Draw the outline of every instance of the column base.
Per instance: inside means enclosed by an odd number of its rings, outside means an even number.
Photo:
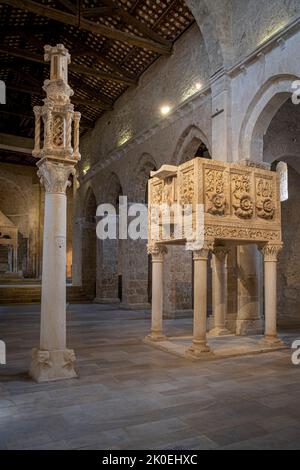
[[[158,342],[167,340],[167,336],[166,336],[161,333],[151,332],[150,334],[145,337],[145,342]]]
[[[241,336],[254,335],[263,334],[264,325],[262,319],[248,320],[241,320],[237,319],[236,324],[236,335]]]
[[[222,336],[231,335],[232,333],[224,327],[225,328],[218,327],[216,327],[209,331],[208,336],[211,337]]]
[[[186,351],[185,355],[190,358],[197,359],[208,358],[213,356],[213,353],[210,348],[206,341],[193,341],[192,345],[186,349]]]
[[[98,298],[96,297],[93,301],[94,303],[99,304],[120,304],[120,299],[118,298]]]
[[[265,335],[260,341],[260,344],[265,346],[274,347],[281,347],[285,346],[284,342],[277,336],[269,336]]]
[[[30,375],[37,383],[67,379],[78,377],[74,369],[74,363],[76,359],[74,351],[70,349],[60,350],[52,350],[50,351],[46,350],[32,349],[32,359],[30,371]]]

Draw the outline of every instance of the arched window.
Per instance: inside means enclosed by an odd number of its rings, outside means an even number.
[[[276,172],[277,171],[279,175],[280,185],[280,198],[281,202],[287,201],[289,197],[288,188],[288,166],[286,162],[281,161],[277,164],[276,168]]]

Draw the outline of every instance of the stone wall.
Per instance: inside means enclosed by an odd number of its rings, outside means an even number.
[[[19,252],[18,269],[27,277],[35,277],[40,275],[42,236],[42,193],[38,179],[34,168],[16,165],[0,163],[0,210],[19,228]]]
[[[232,24],[232,33],[233,59],[238,60],[250,53],[264,42],[268,40],[273,34],[275,34],[285,26],[296,16],[300,14],[300,4],[298,0],[270,0],[266,1],[256,0],[231,0],[232,4],[231,8],[232,14],[231,18]]]

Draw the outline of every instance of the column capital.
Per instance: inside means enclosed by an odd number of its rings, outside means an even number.
[[[267,262],[276,262],[279,254],[283,247],[283,243],[277,244],[268,243],[262,247],[261,250],[262,253],[264,257],[264,261]]]
[[[148,249],[148,254],[151,254],[153,263],[154,262],[162,262],[165,254],[168,252],[166,246],[162,245],[151,245],[153,246],[148,245],[147,251]]]
[[[228,247],[224,246],[215,246],[213,249],[213,254],[219,259],[224,261],[229,253],[230,253],[230,249]]]
[[[213,251],[213,242],[209,241],[204,241],[203,243],[199,244],[197,243],[193,246],[190,244],[188,248],[190,251],[192,248],[193,254],[193,259],[196,260],[204,259],[207,260],[209,255],[209,253]]]
[[[73,164],[66,164],[59,161],[54,161],[46,159],[42,159],[38,164],[38,176],[45,189],[46,193],[65,194],[67,189],[71,184],[68,178],[72,175],[75,175],[76,171]]]

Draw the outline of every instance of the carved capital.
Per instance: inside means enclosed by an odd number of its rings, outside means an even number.
[[[148,254],[151,254],[152,258],[152,262],[163,262],[164,256],[166,253],[167,255],[167,248],[163,245],[151,245],[153,246],[148,246]]]
[[[213,254],[221,261],[225,261],[226,258],[230,251],[230,250],[228,247],[224,246],[215,246],[213,249]]]
[[[71,184],[68,178],[72,175],[75,175],[76,171],[72,164],[64,164],[60,162],[51,161],[47,160],[42,160],[38,165],[38,177],[40,178],[40,182],[44,185],[46,193],[58,193],[65,194],[67,189]]]
[[[276,262],[279,254],[283,247],[283,244],[269,244],[270,243],[267,244],[261,248],[262,253],[263,253],[265,263],[266,262]]]
[[[213,243],[210,241],[204,241],[202,248],[197,248],[194,250],[193,251],[193,257],[194,261],[199,260],[207,260],[210,252],[213,251]]]

